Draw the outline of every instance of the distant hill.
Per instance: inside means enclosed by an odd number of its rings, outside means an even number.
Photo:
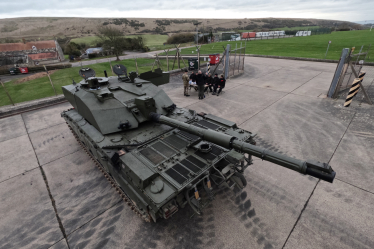
[[[181,32],[191,32],[195,31],[194,23],[199,22],[199,30],[205,32],[211,31],[215,32],[235,30],[255,30],[290,27],[301,27],[306,29],[310,26],[316,26],[331,27],[345,23],[352,26],[358,24],[343,21],[315,19],[297,19],[275,18],[239,19],[170,19],[138,18],[71,18],[49,17],[26,17],[24,18],[17,18],[1,19],[0,26],[0,39],[8,38],[19,39],[23,38],[28,39],[38,39],[43,40],[55,37],[68,37],[72,38],[88,36],[92,36],[96,34],[98,26],[104,26],[108,25],[117,27],[125,32],[125,34],[169,34]]]
[[[364,21],[359,21],[354,23],[357,23],[363,25],[370,24],[374,24],[374,20],[368,20]]]

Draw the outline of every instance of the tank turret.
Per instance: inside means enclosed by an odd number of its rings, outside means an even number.
[[[112,68],[118,77],[96,77],[96,73],[91,69],[80,69],[83,81],[62,87],[65,97],[74,107],[61,113],[77,140],[91,157],[99,169],[135,213],[147,221],[156,221],[161,218],[168,219],[179,210],[187,206],[191,207],[195,214],[200,214],[206,205],[212,201],[218,188],[243,189],[247,183],[243,173],[252,163],[252,155],[298,172],[316,177],[329,182],[333,181],[335,173],[329,165],[317,162],[294,159],[256,146],[255,138],[256,134],[240,128],[233,122],[210,114],[196,113],[196,111],[177,107],[164,91],[157,86],[168,82],[170,76],[160,71],[144,73],[138,76],[134,71],[127,74],[127,69],[122,65],[116,65]]]

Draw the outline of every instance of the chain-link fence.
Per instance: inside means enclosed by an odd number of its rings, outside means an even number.
[[[231,45],[229,44],[228,43],[227,47],[223,53],[220,58],[219,63],[216,64],[211,66],[211,71],[209,71],[213,74],[215,73],[219,74],[223,74],[226,79],[231,78],[229,77],[237,76],[243,73],[244,73],[245,49],[245,47],[241,47],[233,49],[231,49]]]
[[[237,48],[230,51],[229,56],[229,65],[228,75],[225,75],[226,78],[228,78],[244,73],[244,65],[245,51],[245,47],[240,47],[242,48]]]

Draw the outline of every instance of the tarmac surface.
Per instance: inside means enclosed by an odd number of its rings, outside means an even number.
[[[0,75],[0,80],[4,83],[8,82],[14,79],[24,78],[25,77],[30,76],[35,74],[33,73],[27,73],[29,74],[25,74],[9,75],[11,74],[4,75]]]
[[[337,65],[326,63],[247,57],[244,75],[227,81],[224,93],[219,96],[209,95],[203,100],[198,99],[197,93],[193,90],[190,97],[184,97],[182,84],[178,77],[172,77],[172,84],[162,86],[176,105],[220,116],[236,122],[241,127],[258,134],[257,145],[301,159],[313,159],[329,163],[337,173],[334,183],[330,184],[289,170],[257,158],[245,173],[248,184],[242,192],[220,189],[215,199],[204,211],[203,215],[190,218],[192,211],[189,207],[180,210],[171,218],[154,223],[144,223],[128,208],[94,164],[79,146],[60,115],[61,111],[71,107],[66,103],[0,119],[0,223],[0,248],[51,248],[55,249],[78,248],[304,248],[374,248],[374,166],[374,107],[356,100],[349,108],[342,107],[343,101],[324,98]]]
[[[70,63],[72,64],[72,67],[78,67],[85,66],[98,63],[102,63],[112,61],[116,61],[117,59],[117,57],[111,57],[109,58],[103,58],[101,59],[99,58],[95,60],[82,60],[82,61]],[[142,52],[132,52],[126,51],[124,56],[119,56],[120,60],[138,58],[154,58],[153,56],[156,52],[160,52],[158,51],[144,53]]]

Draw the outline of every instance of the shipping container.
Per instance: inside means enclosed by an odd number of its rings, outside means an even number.
[[[255,38],[256,36],[256,32],[245,32],[247,33],[242,33],[242,39],[244,39]]]

